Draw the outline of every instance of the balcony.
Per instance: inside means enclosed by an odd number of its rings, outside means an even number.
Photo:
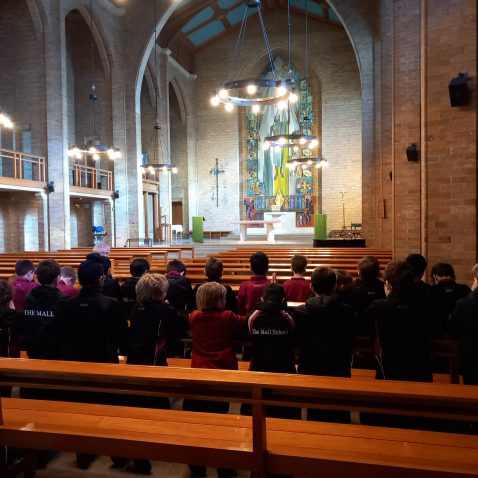
[[[76,164],[70,166],[70,194],[74,196],[97,197],[110,198],[114,190],[113,183],[113,172],[89,166]]]
[[[46,158],[22,152],[0,148],[0,189],[11,189],[29,191],[42,191],[46,184]]]

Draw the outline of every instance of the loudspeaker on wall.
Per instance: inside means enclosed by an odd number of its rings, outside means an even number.
[[[412,144],[406,149],[406,153],[408,161],[418,161],[419,159],[419,152],[418,148],[416,144]]]
[[[459,73],[459,75],[451,80],[449,84],[449,88],[450,102],[452,107],[457,107],[468,106],[470,97],[468,84],[469,80],[468,74],[464,73]]]

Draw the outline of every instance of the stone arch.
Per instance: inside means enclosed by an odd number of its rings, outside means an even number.
[[[177,78],[171,78],[170,82],[169,83],[173,89],[175,93],[179,106],[181,118],[181,122],[184,126],[186,123],[186,107],[182,93],[181,89],[176,79]]]
[[[35,32],[35,36],[38,41],[42,41],[43,35],[44,30],[50,28],[50,24],[48,16],[45,13],[43,6],[39,0],[25,0],[30,13],[34,27]]]
[[[112,59],[108,53],[111,49],[107,48],[105,39],[106,37],[101,29],[101,23],[98,16],[94,15],[93,23],[90,12],[86,5],[80,6],[74,6],[70,5],[64,12],[64,22],[68,14],[73,10],[78,10],[83,18],[93,37],[101,62],[105,79],[109,81],[111,78],[111,71]]]
[[[143,51],[136,77],[135,84],[135,98],[136,112],[139,112],[140,105],[141,89],[142,82],[150,55],[157,40],[153,31],[149,37]],[[174,11],[179,6],[176,4],[171,4],[165,11],[158,22],[155,30],[157,35],[158,35]]]

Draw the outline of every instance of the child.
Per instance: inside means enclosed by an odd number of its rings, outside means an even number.
[[[13,303],[17,311],[23,311],[26,295],[33,289],[39,285],[33,280],[35,272],[35,268],[33,264],[30,260],[17,260],[15,267],[15,279],[12,284],[13,294]]]
[[[206,260],[205,267],[205,274],[207,278],[205,282],[215,282],[220,283],[223,271],[223,265],[222,261],[214,257],[210,257]],[[235,294],[229,285],[223,285],[226,289],[226,301],[225,310],[229,310],[234,311],[237,309],[237,298]],[[195,286],[194,291],[195,297],[200,284]],[[197,308],[196,306],[193,308]]]
[[[310,282],[304,276],[306,272],[307,262],[307,258],[302,255],[294,255],[291,260],[291,268],[293,273],[293,277],[285,281],[283,284],[286,300],[290,302],[305,302],[311,293]]]
[[[58,279],[60,272],[60,265],[54,260],[48,259],[41,261],[38,265],[36,272],[40,285],[29,292],[25,299],[24,320],[24,325],[26,336],[26,346],[29,358],[38,359],[62,360],[62,347],[60,335],[60,323],[57,314],[58,302],[66,296],[57,288]]]
[[[188,312],[192,309],[194,297],[193,291],[190,279],[186,277],[186,266],[181,260],[173,259],[167,265],[167,272],[166,277],[169,283],[168,292],[166,298],[171,306],[179,313],[183,313]]]
[[[257,309],[251,313],[248,319],[248,328],[252,345],[250,370],[254,371],[296,374],[294,351],[295,325],[293,318],[284,310],[285,302],[285,292],[283,286],[276,284],[270,284],[265,287],[262,297],[262,302],[257,305]],[[267,416],[278,418],[289,418],[300,419],[301,409],[296,407],[267,407]],[[250,415],[250,406],[242,405],[241,413]]]
[[[350,295],[353,307],[355,312],[360,315],[367,309],[374,300],[382,299],[385,298],[384,286],[383,282],[379,279],[380,273],[380,265],[378,259],[373,256],[366,256],[361,259],[358,264],[359,279],[358,277],[350,289]]]
[[[10,357],[19,358],[20,353],[21,314],[14,309],[12,300],[13,294],[11,286],[4,280],[0,280],[0,357]],[[0,387],[0,396],[5,397],[11,395],[11,387]]]
[[[73,268],[68,266],[66,266],[61,268],[57,287],[61,292],[67,296],[75,297],[79,291],[74,287],[76,280],[76,274]]]
[[[352,352],[351,343],[353,322],[354,318],[352,312],[334,294],[336,286],[336,275],[334,270],[328,267],[318,267],[312,272],[311,281],[314,297],[307,300],[306,304],[295,309],[294,314],[296,321],[298,342],[300,351],[299,355],[298,372],[302,374],[347,377],[351,377],[351,362]],[[307,414],[308,420],[350,423],[350,412],[308,409]]]
[[[193,342],[191,367],[198,368],[237,370],[238,366],[235,350],[235,342],[237,337],[241,335],[241,331],[245,326],[245,317],[239,316],[228,310],[224,310],[226,299],[226,289],[221,285],[215,282],[207,282],[198,288],[196,297],[198,309],[192,312],[189,318]],[[184,399],[183,409],[189,411],[197,411],[213,413],[229,413],[229,403]],[[206,476],[206,467],[202,465],[189,465],[193,476]],[[225,478],[236,476],[234,470],[224,469],[218,469],[218,477]]]
[[[168,334],[178,323],[181,319],[177,314],[174,309],[164,302],[169,285],[165,275],[146,273],[139,278],[136,287],[136,297],[137,301],[132,310],[130,318],[131,324],[128,337],[127,364],[159,366],[167,366],[166,345]],[[126,399],[129,406],[148,408],[169,408],[169,400],[165,397],[148,397],[136,396]],[[151,471],[151,464],[149,460],[135,459],[133,471],[138,474],[150,475]],[[115,458],[115,468],[124,467],[128,460]]]
[[[145,258],[136,258],[130,264],[130,271],[131,277],[125,280],[120,289],[121,291],[121,306],[124,316],[128,318],[136,302],[136,287],[141,277],[150,270],[150,264]]]
[[[260,302],[264,288],[272,282],[266,277],[268,271],[269,263],[268,256],[262,252],[257,252],[250,257],[250,268],[253,274],[249,280],[241,283],[238,293],[238,313],[245,314],[253,310],[257,303]]]

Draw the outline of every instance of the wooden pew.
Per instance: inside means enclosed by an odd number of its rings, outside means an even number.
[[[265,419],[265,405],[281,405],[379,413],[383,412],[445,419],[478,420],[478,388],[453,385],[374,381],[251,372],[134,366],[12,359],[0,359],[0,384],[7,386],[37,387],[195,398],[250,403],[253,409],[252,417],[185,412],[176,410],[155,410],[113,406],[16,399],[1,399],[0,444],[33,449],[50,449],[151,459],[253,470],[260,476],[275,473],[311,476],[373,478],[460,478],[478,476],[478,437],[456,434],[277,419]],[[25,476],[34,476],[33,467],[28,467]]]

